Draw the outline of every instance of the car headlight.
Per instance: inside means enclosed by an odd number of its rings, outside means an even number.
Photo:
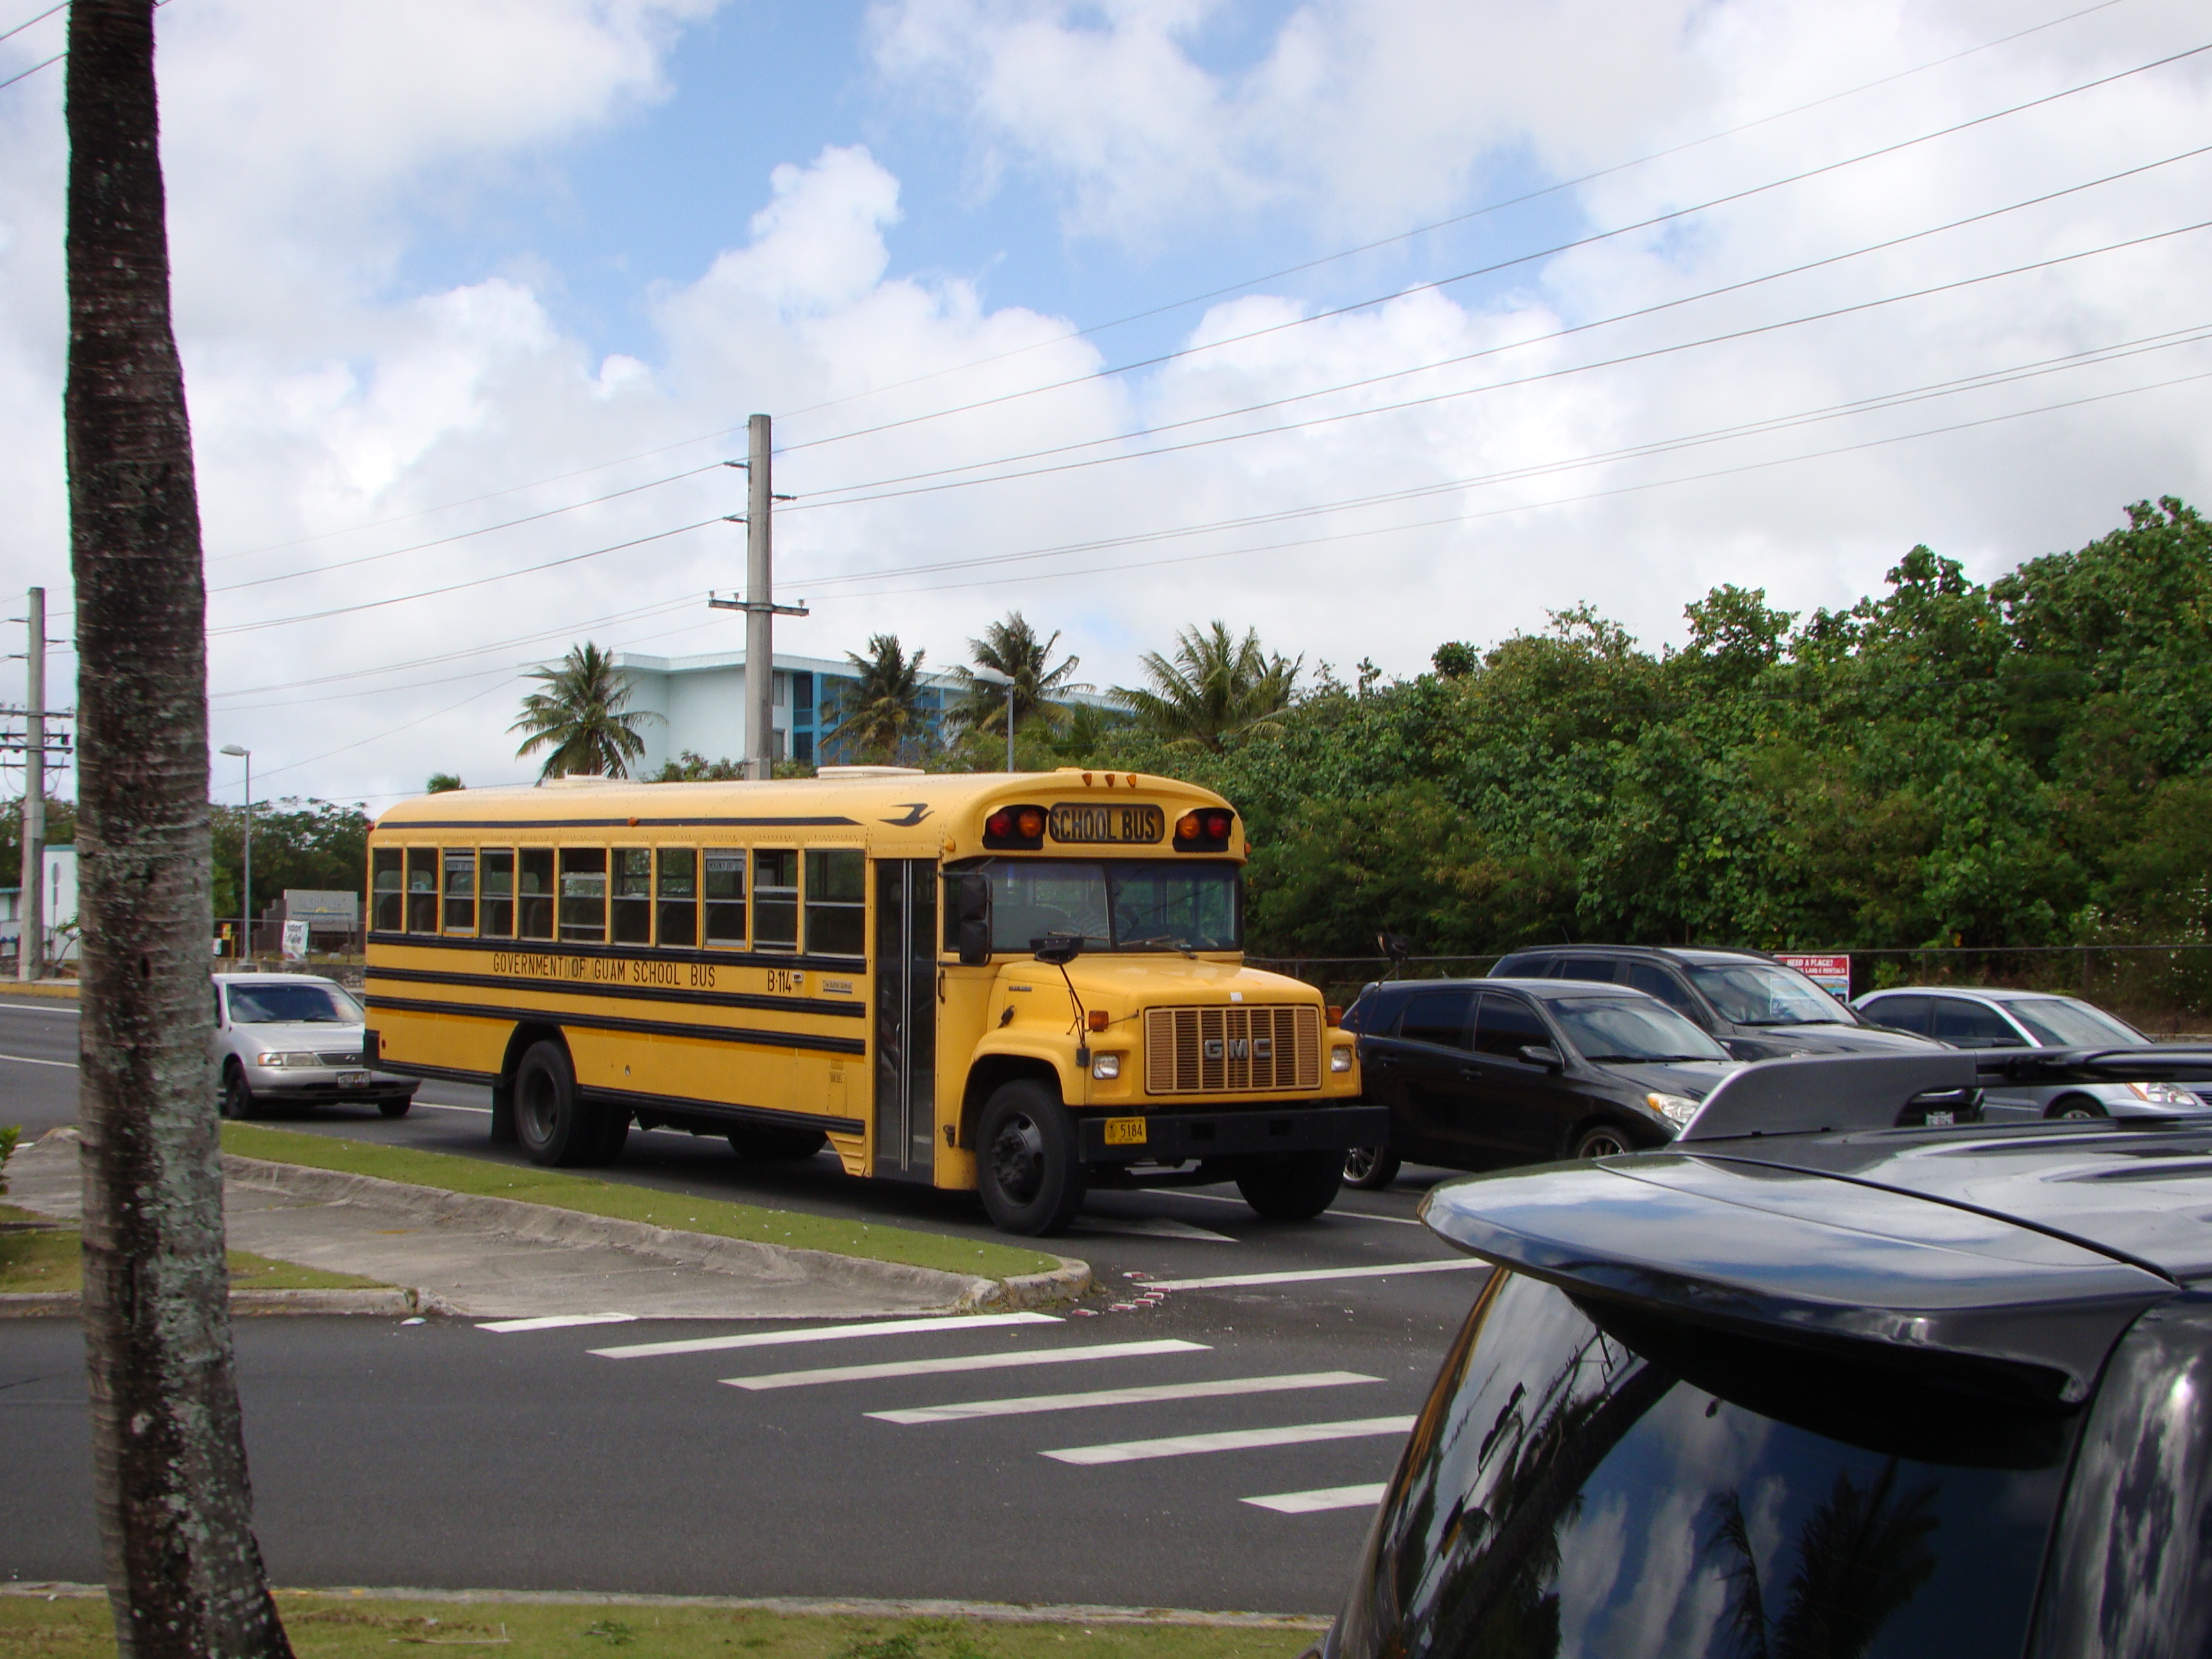
[[[2129,1082],[2125,1086],[2139,1098],[2148,1103],[2165,1105],[2192,1107],[2201,1103],[2196,1094],[2166,1082]]]
[[[1669,1093],[1652,1092],[1644,1096],[1644,1103],[1649,1109],[1666,1120],[1679,1130],[1686,1126],[1699,1109],[1701,1103],[1686,1097]]]
[[[1121,1074],[1121,1055],[1117,1053],[1094,1054],[1091,1064],[1091,1075],[1095,1080],[1116,1080]]]
[[[1354,1051],[1350,1047],[1333,1046],[1330,1054],[1330,1069],[1333,1073],[1348,1073],[1353,1067]]]
[[[319,1057],[316,1053],[288,1051],[284,1052],[263,1052],[255,1056],[257,1066],[273,1069],[319,1067],[321,1064]]]

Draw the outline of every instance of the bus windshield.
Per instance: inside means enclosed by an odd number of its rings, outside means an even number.
[[[1237,951],[1242,948],[1241,878],[1237,866],[1150,860],[991,860],[976,867],[990,880],[993,897],[993,949],[999,951],[1031,951],[1054,933],[1082,935],[1086,951]]]

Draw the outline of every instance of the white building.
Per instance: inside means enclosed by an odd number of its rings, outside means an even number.
[[[46,939],[46,962],[77,960],[76,921],[78,906],[76,853],[73,845],[58,845],[46,848],[43,860],[45,908],[42,920]],[[20,885],[0,888],[0,958],[12,969],[17,963],[24,913],[24,897]]]

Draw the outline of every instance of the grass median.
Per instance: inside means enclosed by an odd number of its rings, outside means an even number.
[[[550,1604],[498,1599],[417,1601],[331,1592],[278,1592],[278,1603],[293,1648],[303,1659],[389,1654],[392,1644],[512,1645],[519,1654],[580,1659],[622,1649],[661,1659],[1291,1659],[1316,1638],[1313,1631],[1273,1626],[932,1618],[885,1618],[619,1601]],[[117,1652],[106,1600],[77,1595],[58,1596],[0,1593],[0,1652],[36,1653],[42,1659],[106,1659]]]
[[[0,1203],[0,1294],[77,1292],[82,1288],[79,1231],[63,1224],[50,1223],[25,1211]],[[234,1250],[228,1253],[233,1289],[301,1290],[380,1288],[380,1281],[352,1275],[326,1272]]]
[[[559,1170],[523,1166],[228,1121],[222,1127],[225,1151],[240,1156],[363,1176],[465,1194],[507,1199],[687,1231],[999,1279],[1050,1271],[1060,1258],[1023,1248],[848,1219],[781,1211],[611,1182]]]

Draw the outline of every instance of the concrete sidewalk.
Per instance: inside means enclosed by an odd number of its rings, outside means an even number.
[[[225,1155],[225,1217],[230,1246],[295,1264],[372,1278],[415,1292],[423,1308],[471,1318],[506,1319],[585,1315],[736,1319],[854,1317],[1017,1307],[1078,1293],[1090,1283],[1087,1265],[1068,1261],[1059,1272],[1002,1282],[910,1266],[681,1231],[547,1206]],[[9,1161],[7,1202],[52,1218],[77,1219],[81,1203],[76,1130],[55,1130]]]

